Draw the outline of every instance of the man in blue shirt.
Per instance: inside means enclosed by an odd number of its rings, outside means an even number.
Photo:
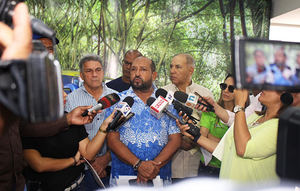
[[[68,112],[79,106],[94,105],[98,104],[98,100],[107,95],[113,93],[117,92],[107,87],[103,81],[104,75],[103,67],[102,63],[103,63],[98,55],[86,55],[80,60],[79,64],[80,72],[80,76],[84,81],[83,85],[68,95],[66,105],[64,110]],[[98,173],[101,178],[107,177],[103,180],[106,185],[109,185],[109,168],[106,168],[109,163],[111,159],[110,152],[107,151],[106,144],[104,144],[95,160],[92,165]],[[88,132],[88,136],[91,141],[96,134],[97,134],[98,130],[102,123],[104,119],[105,113],[105,109],[104,111],[96,115],[92,123],[85,125],[86,131]],[[92,175],[88,171],[86,174],[86,179],[90,180],[87,186],[90,186],[91,190],[97,189],[98,186],[93,179]]]
[[[136,181],[139,184],[143,184],[154,179],[158,174],[162,180],[171,180],[171,165],[169,161],[176,150],[180,147],[181,139],[179,128],[176,125],[175,121],[164,115],[159,119],[157,119],[150,114],[150,108],[146,105],[146,101],[149,97],[153,97],[156,89],[153,83],[157,75],[153,61],[145,57],[142,56],[135,59],[132,64],[130,73],[131,89],[119,93],[121,100],[128,96],[133,97],[134,101],[131,111],[136,115],[119,128],[118,132],[110,132],[107,137],[108,145],[112,152],[111,154],[112,158],[112,178],[111,183],[115,184],[117,180],[123,175],[130,175],[138,177]],[[109,108],[106,113],[107,117],[113,109]],[[177,112],[171,107],[168,109],[175,114]]]
[[[122,71],[123,75],[122,76],[107,83],[106,84],[109,88],[113,89],[119,92],[121,92],[130,88],[130,68],[134,59],[143,55],[137,50],[129,50],[125,53],[124,58],[122,61]]]
[[[274,84],[277,85],[286,85],[291,86],[292,84],[291,78],[293,74],[293,72],[291,68],[286,64],[287,57],[283,47],[277,49],[274,55],[274,63],[269,65],[271,66],[270,67],[274,77]]]
[[[254,56],[255,63],[247,68],[246,73],[247,73],[247,77],[246,79],[247,83],[261,84],[273,82],[273,76],[270,68],[269,65],[266,64],[266,58],[264,53],[263,50],[259,49],[256,49],[253,54]]]

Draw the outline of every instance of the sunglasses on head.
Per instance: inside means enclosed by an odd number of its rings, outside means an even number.
[[[221,83],[220,86],[221,90],[225,90],[228,86],[228,91],[232,93],[233,93],[233,92],[235,88],[233,85],[229,85],[229,86],[225,83]]]

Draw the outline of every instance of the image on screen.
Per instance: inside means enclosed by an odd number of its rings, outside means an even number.
[[[244,59],[246,67],[246,77],[245,82],[248,84],[260,85],[285,86],[289,86],[291,87],[300,85],[300,44],[296,43],[291,43],[275,41],[245,41],[244,46]]]

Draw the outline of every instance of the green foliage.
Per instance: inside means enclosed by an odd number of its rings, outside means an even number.
[[[230,0],[126,0],[47,0],[27,0],[31,14],[42,20],[57,32],[57,36],[60,42],[57,48],[57,53],[63,70],[78,70],[77,62],[86,53],[92,53],[99,54],[106,63],[106,77],[113,77],[120,74],[122,55],[129,49],[139,49],[142,53],[156,62],[158,67],[158,78],[156,82],[158,86],[164,85],[170,82],[168,78],[169,65],[173,56],[179,53],[189,53],[196,59],[196,67],[193,77],[194,82],[201,84],[212,90],[217,99],[219,95],[219,84],[230,70],[231,66],[231,55],[230,26],[234,27],[234,35],[242,35],[242,19],[239,7],[240,0],[236,0],[234,12],[234,23],[230,23]],[[248,36],[268,37],[271,0],[243,0],[246,32]]]

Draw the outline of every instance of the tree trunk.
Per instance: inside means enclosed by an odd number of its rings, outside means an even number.
[[[176,27],[177,23],[178,22],[174,22],[174,24],[171,31],[169,36],[168,37],[165,46],[164,44],[164,48],[161,54],[160,60],[159,61],[156,67],[157,71],[157,73],[160,69],[161,65],[163,62],[165,58],[166,54],[170,41],[171,38]]]
[[[231,53],[231,62],[233,58],[233,54],[234,40],[235,36],[234,29],[234,16],[235,10],[236,0],[231,0],[230,3],[230,37]],[[228,69],[230,72],[231,70],[230,66],[232,65],[228,65],[229,68]]]
[[[223,19],[223,42],[226,43],[227,43],[227,39],[226,26],[226,14],[224,8],[223,0],[219,0],[220,9]]]
[[[245,17],[244,4],[243,0],[239,0],[239,4],[240,16],[241,21],[242,33],[244,37],[247,37],[247,32],[245,20]]]
[[[140,31],[137,37],[137,43],[136,48],[137,50],[140,46],[142,42],[142,39],[143,33],[148,22],[148,16],[150,4],[150,0],[147,0],[145,4],[145,11],[142,23],[142,26]]]

